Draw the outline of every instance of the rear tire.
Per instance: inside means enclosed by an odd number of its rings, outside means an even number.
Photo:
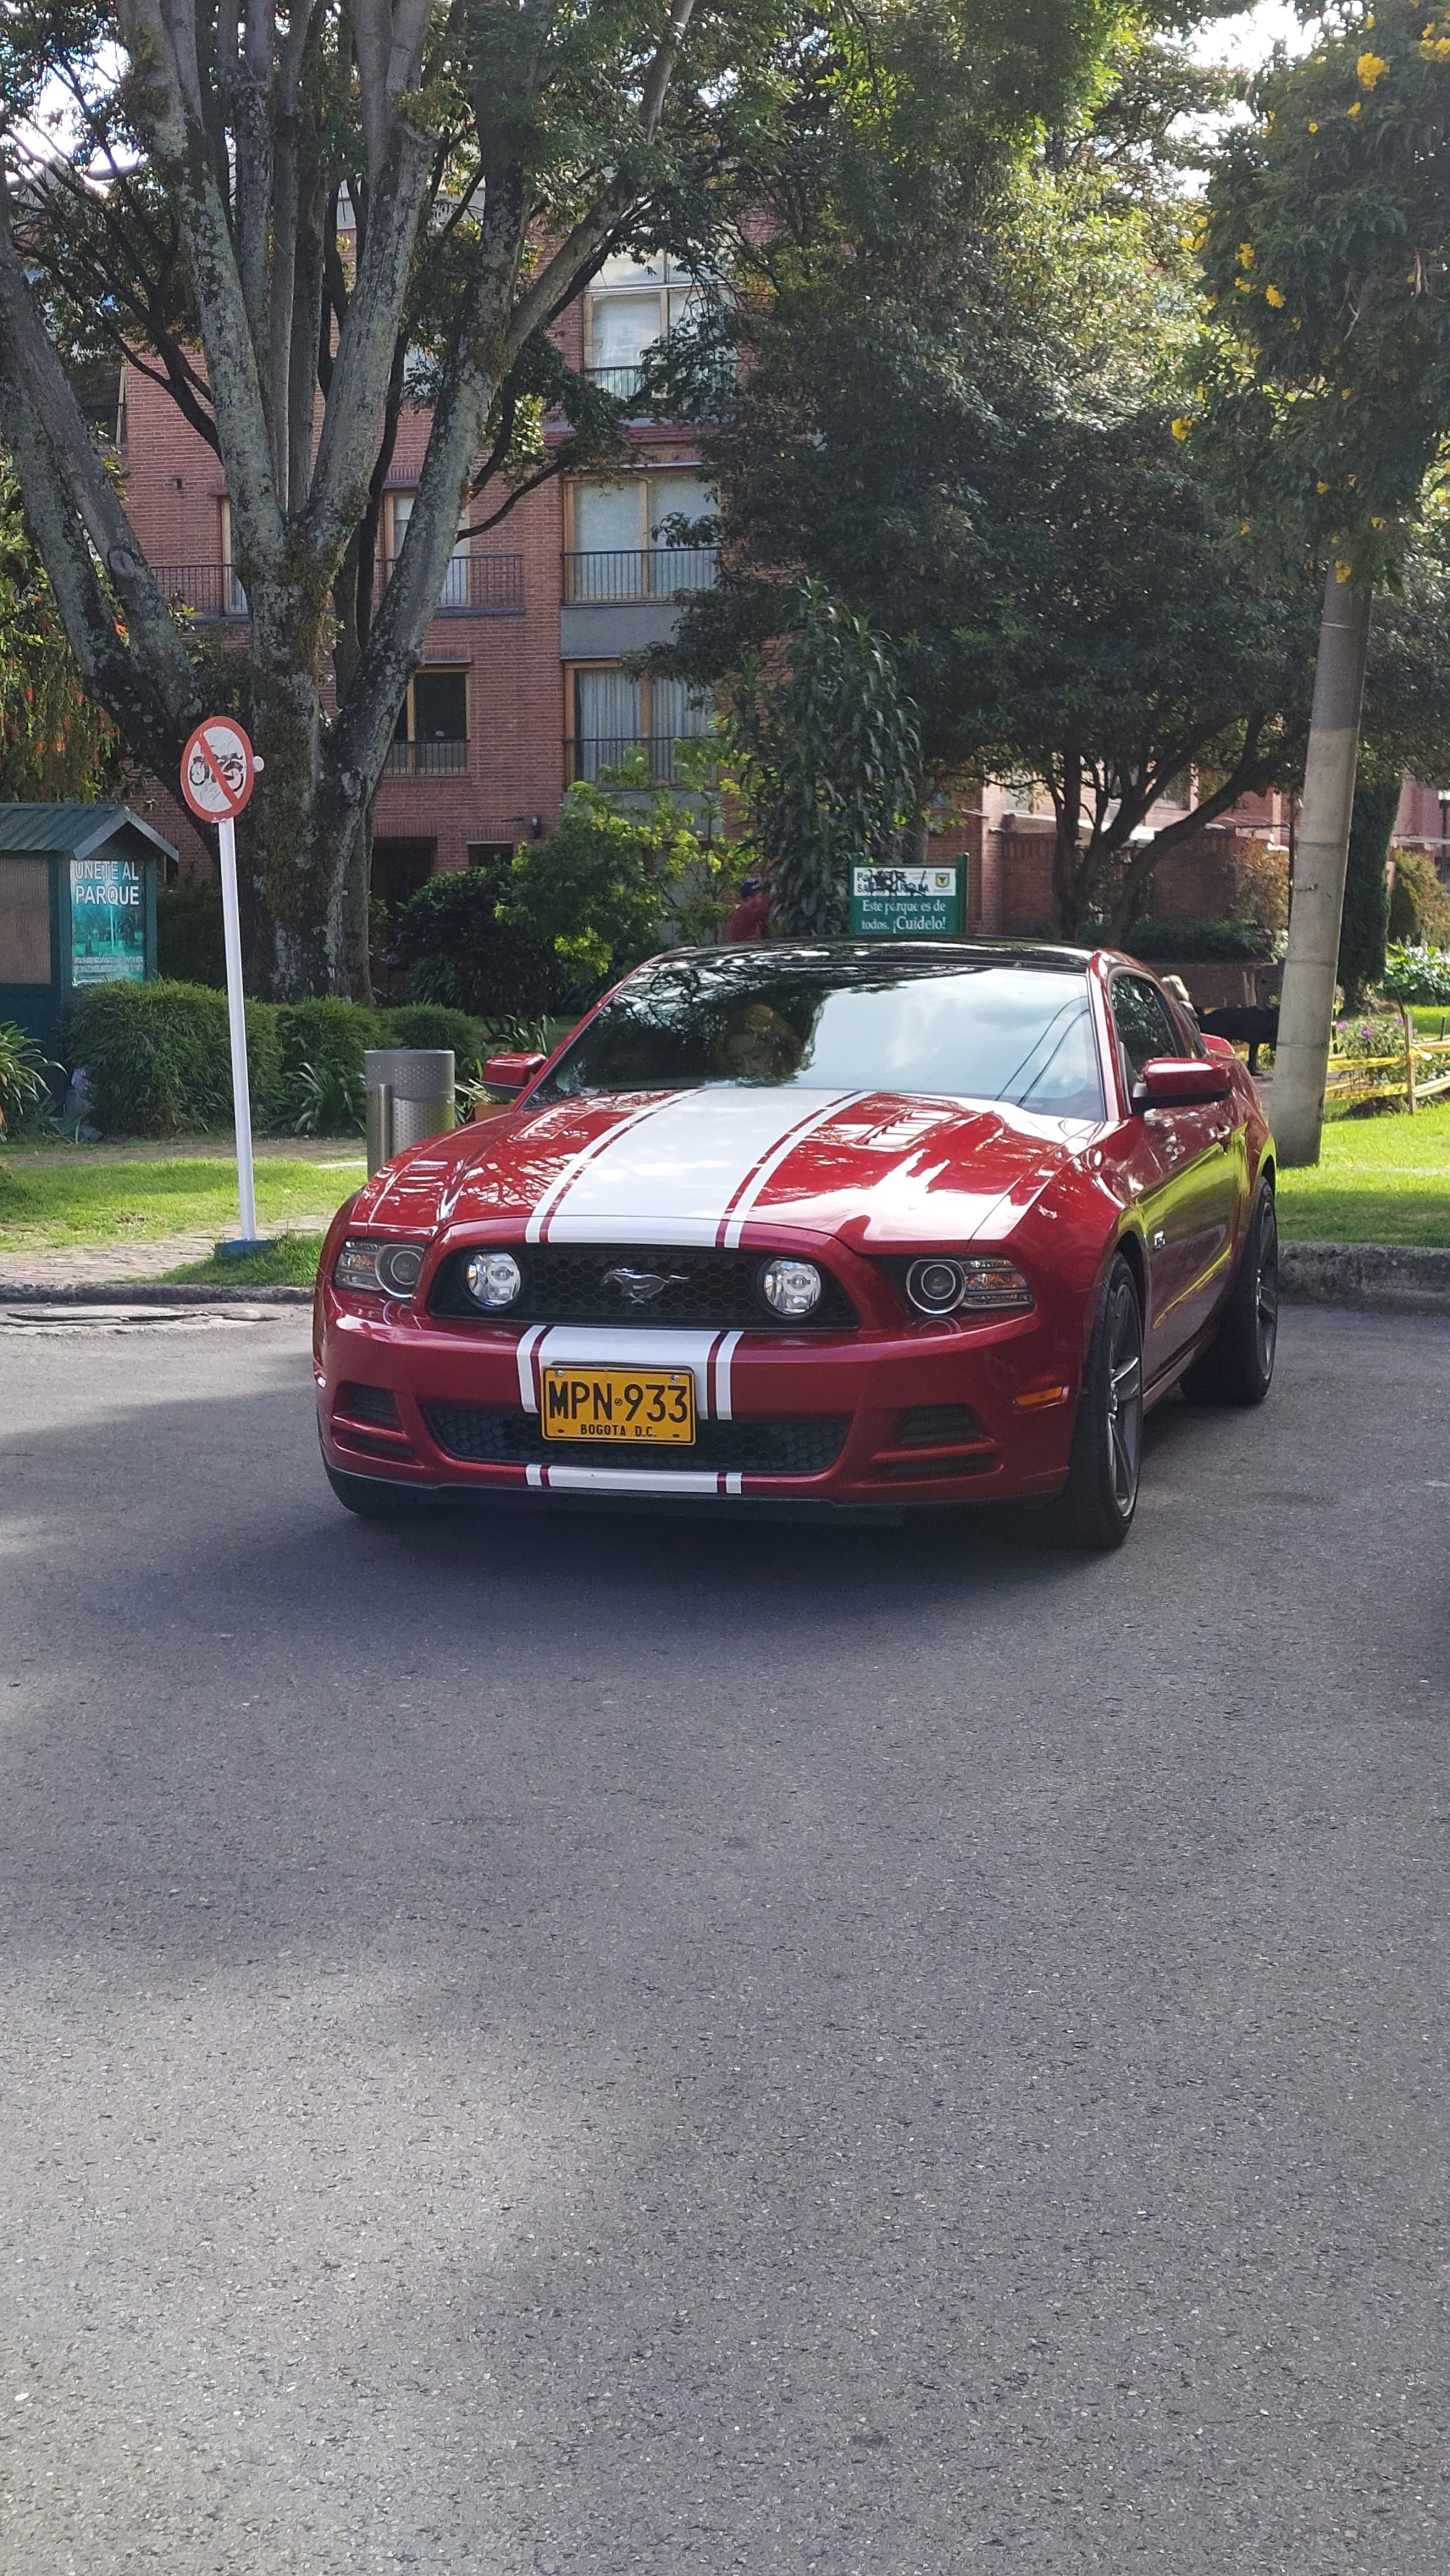
[[[1279,1297],[1277,1220],[1272,1184],[1265,1178],[1257,1192],[1238,1269],[1212,1340],[1183,1376],[1182,1390],[1190,1402],[1245,1407],[1263,1403],[1273,1381]]]
[[[1082,1382],[1066,1484],[1050,1510],[1056,1534],[1065,1544],[1081,1549],[1111,1550],[1121,1546],[1131,1528],[1137,1505],[1141,1464],[1143,1412],[1142,1316],[1137,1283],[1127,1259],[1117,1255],[1105,1282]]]
[[[334,1494],[345,1509],[356,1516],[375,1521],[403,1521],[430,1517],[437,1509],[436,1499],[430,1494],[337,1470],[324,1460],[325,1473]]]

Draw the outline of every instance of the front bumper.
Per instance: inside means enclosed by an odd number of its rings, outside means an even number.
[[[548,1492],[581,1496],[886,1506],[1042,1497],[1058,1490],[1067,1470],[1080,1356],[1042,1313],[838,1332],[505,1325],[443,1319],[324,1287],[318,1293],[316,1368],[323,1453],[333,1469],[422,1489],[493,1494]],[[539,1369],[554,1362],[692,1368],[696,1384],[700,1454],[600,1455],[604,1445],[549,1442],[539,1417]]]

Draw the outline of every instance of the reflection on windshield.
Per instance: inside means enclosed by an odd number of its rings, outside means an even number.
[[[795,951],[754,954],[703,951],[644,967],[614,995],[568,1050],[539,1098],[723,1084],[957,1096],[1006,1102],[1040,1114],[1097,1120],[1105,1113],[1084,972],[1009,964],[872,961]]]

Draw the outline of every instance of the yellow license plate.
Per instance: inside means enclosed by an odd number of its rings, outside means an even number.
[[[542,1417],[546,1437],[558,1440],[635,1442],[690,1446],[696,1440],[695,1383],[692,1371],[548,1365],[541,1372]]]

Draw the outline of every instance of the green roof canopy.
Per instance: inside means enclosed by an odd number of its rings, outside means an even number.
[[[0,801],[0,856],[65,856],[85,859],[103,854],[119,858],[178,858],[177,849],[125,806],[76,802],[26,803]]]

